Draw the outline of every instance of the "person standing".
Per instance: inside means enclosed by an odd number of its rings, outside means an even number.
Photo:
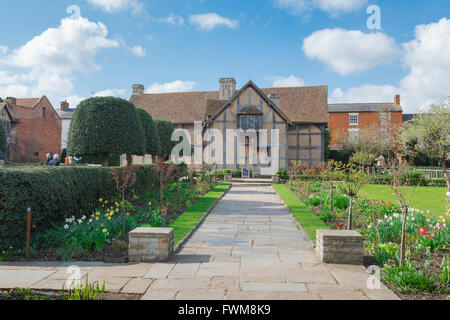
[[[59,156],[60,155],[56,154],[52,157],[54,158],[49,162],[49,166],[60,166],[59,157]]]
[[[44,164],[45,166],[49,166],[50,164],[49,165],[50,161],[54,160],[53,159],[51,153],[47,153],[46,155],[46,159]]]

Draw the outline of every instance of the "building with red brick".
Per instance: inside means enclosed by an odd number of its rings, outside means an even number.
[[[61,153],[61,119],[46,96],[39,98],[28,98],[22,99],[10,97],[2,100],[2,117],[7,133],[9,149],[7,153],[12,161],[21,162],[26,162],[38,159],[42,161],[48,152],[57,153]]]
[[[329,104],[328,109],[328,127],[331,133],[331,141],[329,147],[332,149],[340,149],[342,144],[342,139],[356,137],[364,131],[379,135],[387,138],[392,137],[397,134],[403,123],[402,118],[403,111],[400,102],[400,96],[396,95],[393,103],[356,103],[334,104]]]

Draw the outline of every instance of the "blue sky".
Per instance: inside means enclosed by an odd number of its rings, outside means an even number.
[[[329,85],[329,102],[376,102],[393,101],[394,94],[401,94],[405,112],[411,112],[450,95],[450,2],[446,0],[423,1],[419,0],[274,0],[221,1],[215,0],[165,1],[121,0],[18,0],[0,2],[0,12],[4,12],[4,23],[0,31],[0,97],[10,96],[23,97],[47,95],[57,108],[61,99],[67,99],[72,105],[91,95],[113,95],[129,98],[132,83],[142,83],[148,92],[158,92],[194,90],[217,90],[219,77],[235,77],[239,87],[251,79],[260,87],[308,85]],[[371,30],[366,26],[369,15],[366,11],[369,5],[378,5],[381,13],[381,30]],[[81,17],[66,12],[70,5],[79,6]]]

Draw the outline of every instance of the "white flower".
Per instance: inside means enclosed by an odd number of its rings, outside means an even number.
[[[64,227],[65,230],[66,228],[66,230],[70,227],[66,224]]]
[[[88,222],[90,223],[88,224],[92,223],[93,220],[91,219],[90,218]]]
[[[77,220],[78,224],[82,224],[83,220],[79,219]]]
[[[85,220],[87,218],[85,217],[87,216],[83,215],[82,220]]]

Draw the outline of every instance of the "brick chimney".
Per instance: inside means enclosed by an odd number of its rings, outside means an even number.
[[[144,94],[144,91],[145,87],[141,84],[133,84],[132,89],[132,95],[140,96]]]
[[[401,102],[400,97],[400,95],[396,95],[394,99],[394,103],[397,105],[400,105],[400,100]]]
[[[269,94],[269,96],[268,96],[271,101],[279,108],[280,106],[280,95],[278,94]]]
[[[69,109],[69,103],[66,101],[61,101],[61,103],[60,110],[63,111],[67,111],[65,110]]]
[[[227,100],[231,99],[234,95],[236,91],[236,80],[233,78],[220,78],[219,81],[220,86],[220,90],[219,99],[222,100]]]

